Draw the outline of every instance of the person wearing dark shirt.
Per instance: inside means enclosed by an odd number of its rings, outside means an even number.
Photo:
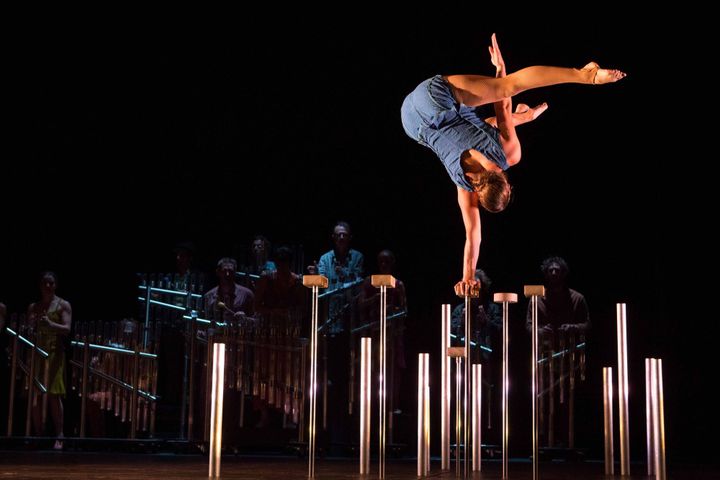
[[[569,269],[565,260],[557,256],[552,256],[545,259],[541,264],[546,296],[538,298],[538,336],[539,348],[538,373],[540,437],[541,446],[550,447],[574,447],[572,435],[574,410],[569,405],[574,405],[575,381],[578,376],[583,379],[585,348],[585,337],[591,326],[588,307],[584,296],[579,292],[568,287],[567,280]],[[531,304],[528,305],[526,327],[530,333],[532,322]]]
[[[207,292],[204,296],[204,302],[206,317],[218,321],[228,321],[245,317],[252,317],[254,313],[254,293],[249,289],[235,283],[235,274],[237,270],[237,263],[233,258],[225,257],[219,260],[217,264],[216,273],[218,280],[218,285]]]

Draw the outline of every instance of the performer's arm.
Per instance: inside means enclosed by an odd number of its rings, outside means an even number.
[[[474,276],[476,266],[478,259],[481,240],[481,224],[477,194],[474,192],[469,192],[458,187],[458,202],[462,215],[466,236],[463,259],[463,276],[461,281],[456,284],[455,288],[457,295],[463,295],[467,293],[470,287],[479,284]]]

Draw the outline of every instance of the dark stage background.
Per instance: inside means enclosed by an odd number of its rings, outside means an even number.
[[[591,60],[627,71],[628,78],[609,86],[564,85],[521,94],[516,100],[531,105],[547,100],[551,108],[536,122],[519,127],[524,160],[509,173],[516,197],[505,213],[483,216],[483,241],[479,264],[494,281],[495,291],[521,291],[523,284],[540,283],[539,263],[548,254],[564,255],[571,267],[570,285],[587,296],[594,326],[589,347],[589,378],[581,393],[587,400],[578,426],[579,442],[602,454],[601,366],[616,364],[614,303],[628,302],[633,458],[644,455],[643,357],[664,358],[668,449],[670,458],[704,460],[711,447],[698,439],[715,434],[716,414],[709,409],[708,382],[718,380],[705,363],[717,320],[699,314],[682,295],[700,285],[677,269],[699,252],[669,183],[683,174],[674,155],[684,153],[685,122],[659,83],[666,80],[669,51],[679,42],[667,25],[623,18],[548,21],[551,11],[531,21],[502,20],[472,11],[464,29],[461,18],[448,24],[368,23],[363,27],[301,27],[263,21],[258,33],[250,33],[251,18],[231,28],[219,25],[211,36],[186,28],[66,29],[60,34],[28,35],[10,52],[20,80],[14,90],[9,145],[2,166],[3,246],[0,257],[0,297],[13,313],[23,311],[34,296],[37,272],[49,268],[59,273],[59,294],[73,302],[74,320],[116,319],[135,314],[135,272],[172,270],[174,242],[191,239],[198,245],[198,261],[209,273],[218,257],[235,253],[257,233],[265,234],[276,244],[302,244],[308,261],[330,249],[329,228],[340,218],[352,223],[355,247],[366,255],[367,272],[373,273],[376,252],[390,247],[398,257],[397,277],[405,281],[409,297],[408,361],[414,371],[417,352],[430,351],[437,364],[440,303],[456,301],[451,288],[460,275],[464,236],[454,186],[432,152],[414,143],[403,132],[398,112],[404,97],[420,81],[437,73],[494,74],[486,48],[495,31],[510,72],[533,63],[581,67]],[[513,307],[513,368],[522,379],[530,349],[523,328],[526,303]],[[519,411],[513,433],[514,454],[527,454],[529,395],[514,382]],[[406,391],[414,392],[411,371]],[[686,70],[680,58],[674,69]]]

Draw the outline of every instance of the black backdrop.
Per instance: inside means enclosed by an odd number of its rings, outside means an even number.
[[[582,443],[601,451],[601,366],[616,363],[614,305],[620,300],[629,303],[634,458],[643,452],[643,357],[665,358],[669,453],[680,458],[700,458],[710,447],[691,440],[710,433],[717,417],[705,406],[707,385],[714,375],[701,367],[708,357],[705,334],[713,323],[690,308],[680,292],[698,285],[675,268],[689,262],[688,252],[703,255],[668,184],[682,175],[676,157],[690,150],[680,102],[663,89],[670,52],[676,45],[680,22],[652,23],[620,16],[564,22],[549,20],[556,12],[526,21],[506,17],[499,21],[474,9],[462,28],[462,20],[439,23],[446,14],[429,15],[424,22],[370,22],[358,29],[340,21],[322,26],[265,22],[254,32],[249,17],[233,27],[217,26],[210,35],[193,28],[146,25],[141,28],[62,29],[28,34],[14,42],[10,55],[15,70],[8,146],[2,166],[3,246],[0,257],[0,298],[13,312],[22,311],[34,295],[36,273],[45,268],[59,272],[60,294],[73,302],[76,321],[119,318],[134,313],[135,272],[170,270],[174,242],[189,239],[197,243],[199,264],[210,272],[216,258],[234,253],[256,233],[266,234],[274,243],[302,244],[308,261],[330,248],[328,233],[335,219],[352,223],[355,247],[365,253],[370,273],[378,250],[390,247],[398,257],[397,276],[407,284],[411,314],[407,359],[413,371],[418,351],[436,353],[440,303],[455,302],[451,287],[460,276],[463,233],[453,185],[432,153],[405,137],[398,116],[403,97],[420,81],[436,73],[492,73],[486,46],[495,31],[510,71],[532,64],[581,66],[591,60],[629,72],[625,81],[608,86],[565,85],[521,94],[516,100],[531,104],[547,101],[551,107],[537,122],[519,128],[524,160],[510,171],[516,198],[505,213],[483,216],[483,241],[479,265],[493,278],[496,291],[520,291],[523,284],[540,282],[539,263],[546,254],[562,254],[571,266],[571,285],[587,296],[594,324],[586,395],[593,396],[580,429]],[[522,377],[528,350],[522,326],[526,305],[514,307],[514,368]],[[526,412],[518,414],[517,454],[525,450]],[[519,405],[530,405],[516,383]]]

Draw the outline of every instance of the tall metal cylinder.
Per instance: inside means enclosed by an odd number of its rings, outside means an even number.
[[[149,280],[146,286],[145,299],[145,315],[143,331],[143,350],[147,352],[148,337],[150,326],[151,298],[152,300],[152,286]]]
[[[616,305],[617,323],[618,365],[618,392],[619,414],[620,466],[620,475],[625,476],[630,476],[630,459],[628,397],[628,376],[627,353],[626,312],[626,306],[623,302]]]
[[[192,441],[194,436],[194,420],[195,398],[195,385],[194,381],[195,373],[196,344],[197,326],[197,312],[194,310],[191,311],[191,320],[189,326],[190,330],[190,334],[187,341],[189,345],[190,352],[188,378],[189,389],[187,429],[187,439]],[[241,394],[241,403],[244,396],[244,388]]]
[[[319,288],[327,288],[328,284],[328,279],[321,275],[305,275],[303,278],[303,285],[312,289],[311,310],[310,345],[310,363],[309,408],[308,447],[308,478],[314,478],[315,472],[315,458],[316,424],[317,383],[318,313],[318,306]]]
[[[531,357],[532,395],[532,438],[533,480],[538,480],[539,476],[539,419],[538,402],[539,386],[538,355],[539,351],[538,340],[538,297],[544,296],[544,286],[540,285],[526,285],[524,288],[524,293],[526,297],[530,297],[531,315]]]
[[[370,447],[371,425],[371,400],[372,382],[371,378],[372,350],[372,339],[364,336],[361,340],[361,362],[360,385],[360,475],[365,475],[369,474],[370,468]]]
[[[220,478],[220,471],[222,440],[224,385],[225,357],[225,343],[213,343],[212,381],[212,389],[210,449],[209,478]]]
[[[655,475],[655,459],[654,457],[655,453],[653,417],[652,402],[653,385],[652,387],[651,358],[645,358],[645,407],[646,413],[646,442],[647,464],[646,466],[647,476]]]
[[[538,479],[539,440],[538,393],[538,370],[537,366],[538,358],[538,324],[537,320],[538,314],[538,307],[537,296],[531,296],[532,322],[531,333],[532,337],[532,347],[531,345],[532,365],[531,371],[532,379],[532,446],[533,468],[533,479]]]
[[[313,285],[312,290],[311,324],[310,343],[310,382],[309,393],[310,403],[308,437],[308,454],[309,458],[308,475],[309,478],[314,478],[315,468],[315,452],[316,430],[317,377],[317,344],[318,338],[317,334],[318,324],[318,287]]]
[[[386,426],[387,414],[386,410],[387,390],[387,371],[386,367],[387,361],[386,355],[387,351],[386,330],[386,305],[387,285],[380,285],[380,344],[379,348],[380,370],[379,401],[379,429],[378,434],[379,446],[379,467],[378,476],[381,480],[385,478],[385,460],[386,444]]]
[[[604,455],[605,475],[614,475],[613,422],[613,384],[612,367],[603,367],[603,395],[604,417]]]
[[[463,374],[462,367],[462,356],[457,356],[455,360],[456,391],[455,392],[455,442],[456,476],[460,476],[460,466],[462,450],[461,446],[462,438],[462,411],[461,407],[462,403],[461,399],[462,385],[462,378]]]
[[[28,386],[28,392],[26,412],[25,435],[26,437],[30,436],[31,429],[32,411],[33,400],[35,393],[35,386],[34,382],[35,376],[35,369],[37,344],[37,340],[35,337],[30,353],[30,362]]]
[[[464,298],[465,302],[465,337],[464,341],[465,351],[465,364],[463,402],[463,457],[464,473],[465,477],[469,477],[470,467],[470,455],[468,451],[470,440],[469,415],[470,399],[470,394],[472,386],[471,367],[471,296],[467,294]]]
[[[509,341],[509,321],[508,306],[507,302],[503,302],[503,331],[502,336],[503,340],[502,369],[502,478],[505,479],[508,475],[508,467],[509,453],[508,449],[509,435]]]
[[[509,303],[517,303],[517,294],[511,293],[495,293],[493,299],[497,303],[502,303],[503,320],[502,327],[502,412],[502,478],[505,479],[508,475],[508,450],[509,428],[509,412],[508,408],[509,392]]]
[[[138,428],[137,413],[139,385],[140,381],[140,355],[139,346],[136,341],[135,347],[135,351],[132,362],[132,385],[130,407],[130,413],[131,417],[130,422],[130,438],[135,439]]]
[[[655,437],[658,445],[657,452],[658,452],[656,466],[656,470],[659,480],[665,480],[666,476],[666,462],[665,439],[664,405],[664,387],[663,376],[662,359],[657,359],[657,391],[658,405],[657,409],[658,415],[658,419],[657,423],[658,427],[658,431]]]
[[[7,430],[7,435],[8,437],[12,436],[13,429],[14,405],[16,378],[17,366],[18,344],[19,328],[17,333],[15,332],[13,340],[12,355],[9,392],[8,405]]]
[[[83,360],[81,392],[81,407],[80,430],[80,437],[85,439],[85,431],[87,416],[87,398],[89,390],[88,387],[90,360],[90,343],[88,338],[86,335],[83,339]]]
[[[379,363],[380,372],[379,379],[379,429],[378,433],[379,447],[379,479],[385,479],[386,449],[387,411],[387,297],[387,288],[395,288],[396,280],[391,274],[371,275],[371,284],[375,287],[380,289],[380,320]]]
[[[450,304],[443,304],[441,308],[442,319],[441,328],[441,353],[440,357],[441,363],[441,470],[450,470],[451,419],[451,403],[452,399],[451,386],[451,359],[448,354],[448,348],[450,347],[451,321],[451,315]]]
[[[429,441],[430,435],[429,398],[429,353],[420,353],[418,357],[418,419],[417,442],[417,477],[423,477],[429,474],[430,457]]]
[[[662,372],[662,359],[651,359],[650,363],[651,375],[651,393],[653,428],[654,450],[654,464],[655,478],[659,480],[666,480],[665,449],[664,420],[664,402]]]
[[[481,417],[482,407],[482,364],[474,364],[472,367],[472,409],[471,414],[472,422],[472,471],[481,471],[482,437],[481,435],[482,427]]]

